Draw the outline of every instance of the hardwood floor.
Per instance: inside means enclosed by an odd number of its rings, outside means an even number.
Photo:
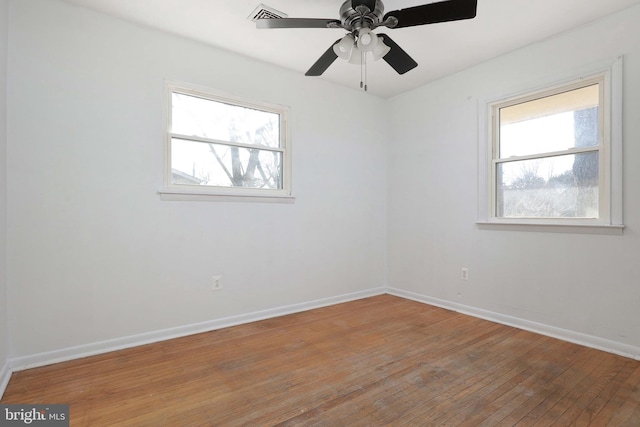
[[[402,426],[640,426],[640,362],[388,295],[384,295],[287,316],[15,373],[12,377],[1,403],[70,403],[71,426],[381,426],[385,425]]]

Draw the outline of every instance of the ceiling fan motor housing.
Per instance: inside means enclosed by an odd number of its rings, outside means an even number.
[[[364,27],[370,28],[374,28],[378,26],[382,20],[384,12],[384,6],[381,0],[346,0],[340,8],[340,18],[344,28],[354,32]]]

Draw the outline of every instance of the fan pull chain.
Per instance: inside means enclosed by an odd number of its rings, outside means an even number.
[[[366,91],[368,90],[367,81],[367,63],[366,61],[367,57],[366,52],[361,52],[361,77],[360,88]]]
[[[363,70],[364,66],[363,64],[364,58],[364,53],[362,52],[360,52],[361,58],[361,64],[360,62],[361,68],[361,75],[360,88],[363,89],[364,89],[364,85]]]
[[[367,91],[368,89],[368,79],[367,70],[368,72],[367,63],[367,56],[366,51],[365,53],[363,53],[364,59],[363,57],[364,67],[364,91]]]

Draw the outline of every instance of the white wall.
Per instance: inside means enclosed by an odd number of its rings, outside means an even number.
[[[388,284],[401,294],[499,318],[511,319],[530,326],[538,323],[579,336],[595,337],[593,342],[608,341],[623,349],[640,349],[640,170],[635,163],[640,156],[640,49],[637,26],[640,19],[640,6],[628,10],[574,31],[524,48],[392,99],[389,104],[392,115],[388,148]],[[627,228],[622,236],[611,236],[484,230],[477,229],[478,183],[478,111],[480,101],[555,75],[570,74],[583,67],[621,55],[625,54],[624,81],[624,215]],[[468,283],[459,280],[462,266],[470,268]]]
[[[385,101],[357,91],[341,88],[221,50],[125,23],[116,19],[51,0],[22,0],[12,2],[9,64],[8,207],[8,287],[11,357],[20,357],[263,310],[381,288],[385,283],[385,187],[386,123],[373,120],[364,125],[352,113],[359,110],[362,117],[377,117],[385,112]],[[291,106],[292,114],[294,204],[285,204],[161,201],[156,193],[162,183],[163,145],[163,82],[165,78],[188,82],[246,97]],[[211,276],[222,273],[225,290],[210,292]]]
[[[6,233],[7,229],[6,224],[6,208],[7,204],[6,181],[6,171],[7,159],[6,155],[7,141],[7,128],[6,124],[7,112],[7,98],[6,94],[7,80],[7,65],[8,23],[7,19],[8,11],[8,0],[0,0],[0,394],[1,394],[3,378],[2,372],[7,363],[7,315],[6,292],[7,285],[6,264]]]

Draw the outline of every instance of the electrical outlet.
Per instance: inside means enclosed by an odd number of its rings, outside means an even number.
[[[222,276],[220,275],[214,275],[216,276],[212,276],[212,290],[215,291],[221,290],[223,289],[222,280]]]
[[[468,281],[469,279],[469,269],[466,267],[462,267],[461,272],[461,280]]]

